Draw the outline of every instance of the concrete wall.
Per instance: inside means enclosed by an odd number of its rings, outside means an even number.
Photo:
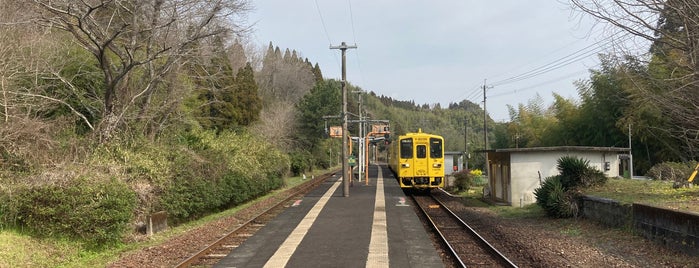
[[[510,158],[511,164],[511,191],[510,195],[512,199],[510,201],[513,206],[522,206],[536,202],[533,192],[536,188],[540,187],[540,180],[539,173],[541,173],[541,181],[550,176],[558,174],[556,167],[556,162],[560,157],[560,153],[554,152],[526,152],[521,153],[512,153]]]
[[[693,256],[699,256],[699,219],[699,214],[671,210],[639,204],[633,204],[633,227],[636,232],[648,239],[664,245],[669,248],[680,251]]]
[[[559,174],[557,167],[557,161],[564,156],[574,156],[588,160],[590,166],[604,172],[607,177],[614,177],[618,175],[619,169],[619,158],[617,153],[589,151],[542,151],[538,152],[514,152],[510,153],[511,170],[509,202],[514,206],[522,206],[536,202],[533,194],[534,190],[540,186],[540,179],[542,182],[545,178]],[[604,171],[604,162],[609,162],[610,170]]]
[[[618,228],[632,228],[635,233],[655,242],[674,250],[679,251],[692,256],[699,256],[699,214],[672,210],[635,203],[631,205],[623,205],[616,201],[609,199],[590,196],[583,197],[583,217],[603,224],[607,226]]]
[[[628,204],[623,205],[615,200],[590,196],[584,196],[582,202],[583,200],[582,216],[610,227],[623,228],[631,227],[632,217],[632,205]]]

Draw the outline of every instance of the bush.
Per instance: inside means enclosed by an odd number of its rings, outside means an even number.
[[[311,169],[311,165],[310,161],[311,157],[310,153],[303,151],[297,151],[290,154],[291,160],[291,165],[290,170],[293,176],[298,176],[306,171]]]
[[[469,190],[472,185],[474,184],[474,180],[475,176],[470,172],[467,170],[461,170],[461,171],[453,173],[452,175],[453,175],[455,179],[454,186],[456,192],[460,192]]]
[[[578,203],[579,195],[579,188],[584,188],[605,183],[607,179],[602,172],[589,166],[589,161],[575,157],[565,156],[558,159],[557,166],[560,174],[556,176],[547,177],[541,186],[534,191],[536,202],[549,216],[558,218],[577,217],[580,205]]]
[[[567,191],[562,182],[562,176],[559,175],[555,176],[547,177],[540,188],[535,189],[534,194],[536,198],[536,202],[550,217],[561,218],[576,217],[578,212],[578,205],[576,201],[576,196],[574,191]]]
[[[607,179],[602,172],[589,166],[589,161],[584,159],[570,156],[562,156],[557,162],[557,168],[561,176],[560,180],[565,189],[570,189],[578,187],[589,187],[595,185],[600,185],[605,183]]]
[[[100,244],[115,242],[122,238],[127,230],[136,206],[136,198],[134,192],[125,184],[114,179],[107,181],[93,181],[87,178],[79,178],[65,186],[55,185],[46,185],[22,188],[17,195],[18,200],[17,217],[19,224],[26,226],[40,235],[67,235],[73,238],[79,238],[91,243]]]
[[[170,157],[172,159],[170,181],[163,186],[163,193],[160,199],[160,207],[166,210],[174,222],[178,222],[193,219],[206,214],[222,210],[242,203],[258,197],[283,186],[283,177],[289,170],[290,164],[289,157],[285,155],[267,143],[244,133],[222,132],[218,134],[211,132],[192,132],[186,140],[187,149],[181,150]]]
[[[654,165],[647,173],[646,175],[652,179],[657,180],[670,181],[679,182],[686,181],[690,175],[697,163],[696,161],[691,161],[687,163],[669,162],[665,162]]]

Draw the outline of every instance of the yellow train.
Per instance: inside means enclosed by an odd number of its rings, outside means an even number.
[[[392,143],[389,149],[389,167],[397,178],[401,188],[421,190],[428,190],[433,188],[444,187],[445,182],[444,177],[444,140],[442,136],[424,133],[419,129],[417,133],[408,133],[404,135],[400,135],[397,140]]]

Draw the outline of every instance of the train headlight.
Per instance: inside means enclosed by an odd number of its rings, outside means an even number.
[[[402,166],[404,168],[408,168],[411,166],[407,163],[402,163],[401,167]]]
[[[433,168],[439,168],[443,165],[441,163],[433,163]]]

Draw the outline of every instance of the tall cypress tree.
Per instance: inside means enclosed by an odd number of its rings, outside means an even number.
[[[237,111],[235,121],[240,125],[247,126],[258,119],[262,106],[262,101],[258,94],[258,84],[255,82],[253,70],[249,62],[245,66],[239,70],[235,79],[236,84],[235,97],[232,101],[234,109]]]
[[[316,83],[323,81],[323,76],[320,68],[317,62],[313,68],[313,72]]]

